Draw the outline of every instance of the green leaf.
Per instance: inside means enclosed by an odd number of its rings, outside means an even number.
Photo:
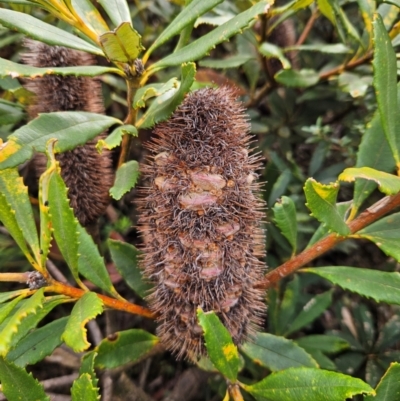
[[[270,6],[271,2],[269,1],[262,0],[245,11],[215,29],[172,54],[164,58],[152,65],[149,69],[149,73],[153,73],[161,69],[169,66],[173,66],[200,59],[218,44],[228,39],[235,34],[239,33],[243,29],[247,27],[251,22],[255,18],[260,14],[266,13]],[[205,2],[205,0],[200,1]]]
[[[34,364],[40,361],[53,352],[55,348],[56,348],[62,344],[61,336],[65,329],[67,323],[68,317],[63,317],[65,318],[58,319],[32,332],[22,339],[7,355],[7,360],[13,362],[16,366],[24,367],[29,364]]]
[[[52,224],[54,237],[60,250],[76,281],[79,282],[78,265],[79,254],[78,229],[78,222],[74,215],[72,208],[70,208],[69,201],[67,197],[67,190],[59,172],[53,171],[49,179],[49,184],[48,199],[44,201],[48,206]]]
[[[346,399],[358,394],[375,394],[374,390],[362,380],[345,375],[319,369],[307,368],[291,368],[279,372],[273,373],[261,381],[253,385],[242,385],[243,388],[256,398],[257,401],[305,401],[316,400],[343,401]]]
[[[0,332],[0,355],[4,356],[8,352],[13,338],[18,331],[18,327],[23,319],[27,317],[27,315],[31,314],[35,314],[38,309],[43,307],[44,300],[43,289],[37,291],[34,295],[25,301],[23,305],[16,311],[2,328]]]
[[[39,241],[33,213],[28,194],[28,188],[24,185],[23,180],[19,175],[17,169],[7,169],[5,170],[0,170],[0,191],[5,197],[12,210],[14,211],[16,221],[23,235],[33,252],[37,261],[40,259]],[[0,220],[2,213],[0,210]]]
[[[337,196],[339,189],[339,183],[334,183],[326,185],[319,183],[310,177],[305,183],[304,190],[307,201],[307,207],[312,211],[311,215],[315,217],[319,221],[327,226],[331,230],[341,235],[346,235],[350,234],[350,230],[339,213],[336,203]]]
[[[365,238],[375,243],[383,252],[399,261],[400,261],[400,250],[399,246],[400,236],[400,213],[396,213],[385,217],[357,232],[354,236],[357,238]]]
[[[79,50],[98,55],[103,55],[103,53],[100,49],[72,34],[44,22],[25,13],[9,10],[2,8],[0,15],[0,23],[4,26],[18,31],[25,34],[30,37],[50,45],[57,45]]]
[[[100,343],[96,348],[98,355],[95,360],[96,367],[107,369],[112,369],[130,362],[134,362],[150,351],[158,342],[158,338],[155,336],[143,330],[137,329],[132,329],[125,331],[114,333]]]
[[[382,18],[379,14],[376,14],[373,22],[374,32],[373,40],[375,49],[373,61],[374,73],[374,83],[379,110],[384,131],[388,142],[397,165],[400,165],[400,153],[399,155],[400,141],[397,132],[400,122],[400,117],[398,111],[397,86],[397,74],[396,55],[391,44],[391,40],[384,25]]]
[[[266,42],[261,44],[259,48],[259,52],[267,58],[274,58],[278,59],[281,63],[283,68],[286,69],[290,69],[291,65],[288,59],[285,57],[283,52],[281,48],[271,43]]]
[[[137,161],[131,160],[121,165],[117,170],[114,184],[112,188],[110,188],[109,192],[112,197],[117,200],[121,199],[124,194],[128,192],[136,185],[139,174],[139,165]]]
[[[122,63],[130,63],[134,61],[144,49],[141,42],[141,36],[132,26],[129,22],[123,22],[113,31],[102,34],[99,39],[104,52],[109,60]]]
[[[347,349],[351,346],[345,339],[331,335],[309,335],[295,340],[298,345],[306,350],[314,350],[329,354],[337,353]]]
[[[129,8],[126,0],[98,0],[98,1],[104,9],[109,17],[113,23],[117,26],[124,22],[131,22],[131,18]]]
[[[274,214],[274,218],[277,225],[281,232],[289,242],[293,249],[293,253],[295,253],[297,248],[297,229],[296,210],[295,205],[292,199],[283,195],[282,198],[276,202],[273,208]]]
[[[122,138],[126,133],[135,137],[139,134],[135,126],[129,125],[122,125],[113,130],[113,132],[104,139],[100,139],[96,145],[96,149],[101,153],[103,148],[110,150],[115,148],[121,144]]]
[[[22,120],[23,116],[24,118],[24,113],[22,109],[17,105],[11,103],[2,99],[0,99],[0,125],[16,124],[17,123]]]
[[[99,35],[110,30],[107,24],[104,20],[97,8],[92,4],[90,0],[65,0],[65,1],[70,9],[73,10],[73,14],[77,14],[84,23],[89,28],[98,35]]]
[[[352,182],[357,178],[361,178],[374,181],[378,184],[379,190],[387,195],[394,195],[400,192],[400,177],[380,171],[367,167],[362,167],[360,168],[349,168],[344,170],[342,174],[339,175],[338,179],[341,181]]]
[[[228,379],[233,382],[236,381],[239,370],[240,361],[237,348],[232,341],[232,339],[228,331],[220,321],[217,315],[213,311],[204,313],[199,307],[197,311],[198,320],[203,329],[205,342],[209,357],[214,366]]]
[[[114,296],[118,296],[118,295],[111,281],[110,276],[105,265],[104,260],[101,256],[97,247],[92,238],[83,227],[77,224],[77,229],[79,234],[78,241],[78,251],[79,255],[78,262],[78,271],[87,279],[104,291]]]
[[[165,83],[161,83],[157,84],[157,83],[150,84],[138,89],[135,95],[133,102],[133,108],[137,109],[138,108],[142,108],[146,106],[145,101],[153,97],[157,97],[162,95],[170,90],[179,88],[180,82],[174,77]]]
[[[92,352],[86,353],[82,358],[81,365],[79,369],[79,374],[81,375],[86,373],[87,374],[91,377],[91,382],[92,380],[93,387],[97,387],[98,381],[95,371],[95,358],[97,357],[97,353],[93,351]]]
[[[372,120],[367,126],[366,130],[362,137],[361,143],[357,155],[357,159],[356,168],[368,167],[385,172],[390,172],[394,170],[395,164],[389,145],[384,134],[379,113],[378,111],[374,116]],[[376,184],[370,180],[360,179],[356,179],[354,190],[354,195],[353,206],[356,212],[376,187]]]
[[[100,398],[100,396],[98,388],[94,387],[91,378],[89,374],[83,373],[78,379],[74,381],[71,391],[72,401],[83,401],[81,400],[90,401],[98,401]]]
[[[293,367],[313,367],[318,368],[317,364],[309,354],[302,348],[297,345],[291,340],[286,339],[283,337],[277,336],[267,333],[257,333],[254,339],[250,342],[245,343],[241,348],[255,363],[268,368],[272,371],[277,371],[287,369]]]
[[[241,66],[250,60],[254,59],[254,56],[250,54],[239,54],[222,59],[215,59],[207,58],[199,61],[199,65],[202,67],[212,68],[215,69],[220,69],[237,68]]]
[[[65,329],[64,333],[62,334],[62,338],[68,346],[72,348],[76,352],[81,352],[89,348],[91,344],[87,340],[86,335],[87,331],[85,326],[88,321],[93,319],[103,311],[103,304],[100,298],[94,292],[87,292],[84,296],[77,301],[73,308]]]
[[[314,321],[318,317],[331,305],[332,301],[332,291],[327,291],[327,292],[317,295],[308,302],[303,308],[303,309],[292,322],[285,334],[287,336],[299,330]]]
[[[343,266],[329,266],[318,268],[306,268],[301,270],[302,272],[313,273],[322,277],[343,288],[359,294],[366,297],[371,298],[378,302],[385,302],[391,304],[400,304],[400,273],[396,272],[385,272],[368,269],[358,268]]]
[[[285,52],[290,51],[313,51],[330,54],[339,54],[350,53],[353,51],[349,47],[341,43],[336,43],[334,44],[326,44],[306,45],[302,45],[288,46],[284,48]]]
[[[174,36],[181,33],[182,30],[188,25],[192,23],[199,17],[219,4],[223,2],[223,0],[192,0],[178,15],[162,32],[159,37],[155,40],[146,53],[146,60],[151,53]],[[181,64],[180,62],[177,64]]]
[[[0,324],[8,317],[18,303],[26,297],[26,294],[21,294],[20,296],[10,301],[11,302],[3,303],[0,307]]]
[[[0,304],[5,302],[26,292],[25,288],[21,290],[17,290],[13,291],[5,292],[0,293]]]
[[[91,77],[103,74],[112,73],[121,75],[121,71],[116,68],[96,66],[59,67],[44,67],[40,68],[16,63],[2,58],[0,58],[0,78],[9,77],[16,78],[31,77],[29,78],[42,77],[48,75],[57,75],[66,76],[70,75],[77,76],[87,76]]]
[[[138,266],[138,258],[140,253],[133,245],[110,239],[109,238],[108,243],[112,259],[116,268],[129,286],[142,298],[144,298],[152,287],[150,284],[145,281]]]
[[[28,373],[23,369],[16,366],[12,363],[7,361],[0,357],[0,379],[2,387],[2,391],[9,401],[50,401],[50,398],[46,396],[44,389],[38,381],[33,378],[31,373]]]
[[[365,26],[366,30],[368,33],[369,37],[372,37],[373,28],[372,26],[373,16],[376,10],[376,4],[374,0],[357,0]]]
[[[19,246],[19,247],[32,264],[33,260],[25,240],[24,235],[19,225],[15,215],[15,211],[10,205],[7,201],[5,195],[0,192],[0,220]]]
[[[275,81],[285,86],[290,87],[296,87],[303,88],[311,86],[316,84],[319,80],[319,76],[317,72],[313,70],[309,69],[296,70],[288,69],[283,69],[276,73],[274,77]]]
[[[139,128],[149,128],[160,122],[165,120],[170,117],[175,110],[182,101],[186,93],[188,93],[194,81],[195,73],[196,71],[194,63],[189,63],[187,64],[183,64],[181,68],[181,82],[178,89],[169,91],[156,98],[143,116],[139,120],[136,125]]]
[[[392,401],[400,399],[400,383],[399,379],[400,373],[400,363],[392,363],[387,371],[379,383],[376,389],[376,397],[366,396],[363,401]]]
[[[0,169],[14,167],[30,159],[34,151],[45,152],[48,140],[53,139],[57,139],[58,141],[55,147],[55,152],[64,152],[84,143],[98,135],[112,125],[117,124],[121,124],[121,120],[99,114],[84,112],[57,112],[53,113],[44,113],[26,125],[20,128],[11,135],[0,150]]]

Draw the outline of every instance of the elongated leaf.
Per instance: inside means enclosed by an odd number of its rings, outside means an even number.
[[[295,204],[291,198],[284,196],[273,206],[275,222],[282,233],[289,242],[293,249],[294,254],[297,248],[297,225]]]
[[[328,266],[319,268],[307,268],[300,270],[302,271],[316,274],[343,288],[359,294],[366,297],[371,298],[378,302],[385,302],[391,304],[400,304],[400,273],[396,272],[385,272],[368,269],[358,268],[343,266]]]
[[[78,379],[74,381],[71,391],[72,401],[83,401],[81,400],[90,401],[98,401],[100,397],[98,388],[94,387],[89,374],[83,373]]]
[[[5,302],[11,299],[20,295],[22,294],[20,293],[24,293],[27,291],[24,289],[20,290],[18,290],[6,292],[2,292],[0,295],[0,304]]]
[[[400,250],[399,246],[400,236],[400,213],[396,213],[385,217],[359,231],[355,236],[367,239],[374,242],[383,252],[393,257],[398,261],[400,261]]]
[[[283,337],[277,336],[267,333],[257,333],[257,335],[254,339],[254,341],[245,343],[241,348],[255,363],[268,368],[272,371],[277,371],[287,369],[293,367],[319,367],[313,359],[304,349],[297,345],[291,340],[286,339]]]
[[[254,56],[250,54],[239,54],[237,55],[231,56],[224,59],[204,59],[198,62],[201,67],[217,69],[238,68],[250,60],[254,59]]]
[[[168,27],[163,30],[161,34],[153,43],[146,53],[146,58],[157,48],[159,47],[175,35],[180,34],[184,27],[192,23],[199,17],[216,6],[224,0],[194,0],[189,3],[168,26]]]
[[[2,391],[9,401],[50,401],[50,398],[46,396],[43,388],[37,380],[32,377],[32,374],[28,373],[23,369],[18,367],[12,363],[7,361],[0,357],[0,379],[2,386]]]
[[[400,117],[398,111],[397,86],[397,73],[396,56],[389,36],[384,25],[382,18],[379,14],[376,14],[373,22],[374,32],[373,40],[375,49],[373,61],[374,73],[374,84],[376,92],[377,100],[383,128],[388,142],[397,165],[400,165],[400,141],[397,132],[400,122]],[[384,64],[385,68],[381,68]]]
[[[290,69],[291,65],[288,59],[285,57],[283,52],[281,48],[271,43],[265,42],[259,48],[259,52],[267,58],[274,58],[278,59],[281,63],[283,68],[286,69]]]
[[[123,125],[118,127],[109,135],[104,139],[99,140],[96,145],[96,149],[101,153],[102,149],[105,148],[110,150],[120,145],[123,135],[128,134],[136,137],[139,134],[135,126],[129,125]]]
[[[123,365],[126,363],[136,361],[152,349],[158,342],[158,338],[151,334],[143,330],[137,329],[132,329],[113,334],[113,335],[102,341],[96,349],[98,355],[95,360],[96,367],[110,369]]]
[[[145,281],[140,270],[139,271],[138,262],[139,252],[133,245],[109,239],[108,243],[112,259],[113,260],[118,271],[127,283],[139,296],[143,298],[148,294],[148,290],[151,289],[151,285]]]
[[[310,177],[306,182],[304,189],[307,201],[307,207],[312,211],[311,215],[327,226],[331,230],[339,234],[344,235],[350,234],[350,230],[340,215],[336,205],[336,200],[339,189],[339,185],[335,183],[327,185],[321,184]]]
[[[16,219],[15,212],[6,199],[5,195],[0,192],[0,220],[19,246],[19,247],[28,259],[33,260],[29,250],[26,243],[23,233]]]
[[[51,45],[56,45],[68,47],[74,49],[83,51],[98,55],[103,55],[103,53],[100,49],[76,36],[44,22],[27,14],[2,8],[0,15],[0,23],[5,26],[11,29],[15,29],[23,33],[32,38]]]
[[[102,6],[113,23],[117,26],[124,22],[131,22],[130,11],[126,0],[97,0]]]
[[[67,196],[67,190],[59,172],[53,171],[49,181],[49,186],[48,199],[45,201],[49,208],[53,229],[54,229],[53,234],[59,248],[75,279],[79,282],[78,266],[79,252],[79,245],[78,238],[79,234],[78,227],[78,223],[70,206]]]
[[[44,300],[43,289],[36,292],[32,297],[25,301],[23,305],[15,312],[7,322],[2,329],[0,333],[0,355],[5,356],[9,350],[11,342],[13,337],[18,331],[18,327],[21,323],[21,322],[27,315],[36,313],[37,310],[43,306]]]
[[[98,36],[105,32],[110,30],[107,24],[104,20],[97,8],[92,4],[90,0],[64,0],[68,5],[70,9],[73,9],[74,14],[78,14],[87,27],[90,27]]]
[[[152,73],[160,69],[170,66],[179,65],[183,63],[200,59],[218,44],[228,39],[239,32],[250,24],[252,20],[260,14],[266,13],[269,10],[271,2],[262,0],[260,2],[218,27],[212,31],[172,54],[164,58],[152,65],[149,69]]]
[[[77,302],[72,310],[71,315],[67,323],[64,333],[62,334],[62,338],[68,346],[72,348],[76,352],[81,352],[90,347],[90,343],[88,342],[86,337],[87,331],[85,327],[86,323],[94,318],[103,311],[103,304],[100,298],[95,293],[89,292],[77,301]]]
[[[388,143],[384,134],[379,113],[378,111],[374,116],[372,120],[368,125],[366,130],[363,135],[357,156],[357,162],[356,167],[370,167],[377,170],[390,173],[395,167],[395,162]],[[360,179],[356,179],[354,190],[354,207],[357,212],[363,203],[377,186],[376,183],[370,180]]]
[[[105,54],[109,60],[122,63],[126,63],[134,61],[144,49],[141,43],[141,36],[132,26],[129,22],[123,22],[113,31],[102,34],[99,39]]]
[[[97,352],[93,351],[92,352],[86,353],[82,358],[81,365],[79,369],[79,374],[81,375],[86,373],[87,374],[91,377],[91,380],[94,387],[97,387],[98,381],[95,371],[95,359],[97,356]]]
[[[9,302],[5,303],[0,306],[0,325],[6,319],[20,301],[25,298],[25,294],[23,294],[18,297],[14,299]]]
[[[373,28],[372,26],[373,16],[376,10],[376,4],[374,0],[357,0],[365,26],[366,30],[367,31],[370,38],[372,38]]]
[[[58,141],[55,147],[55,152],[63,152],[74,148],[79,145],[83,144],[96,136],[112,125],[121,123],[118,119],[94,113],[80,112],[57,112],[55,113],[46,113],[42,114],[31,122],[15,131],[9,138],[8,142],[0,149],[0,169],[3,169],[16,166],[31,158],[34,151],[45,152],[46,148],[46,144],[49,139],[57,139]]]
[[[387,371],[379,383],[376,389],[376,397],[367,396],[363,399],[366,401],[390,401],[399,399],[400,395],[400,383],[399,379],[400,371],[400,363],[392,363]]]
[[[27,187],[24,185],[23,180],[19,175],[17,169],[7,169],[5,170],[0,170],[0,191],[6,198],[7,202],[14,211],[17,223],[22,232],[25,239],[32,250],[37,260],[39,260],[39,243],[38,236],[31,205],[29,199]],[[1,211],[0,213],[0,219],[1,217]]]
[[[380,191],[388,195],[392,195],[397,194],[400,190],[400,177],[390,174],[373,169],[368,167],[364,167],[360,168],[348,168],[337,178],[341,181],[353,182],[357,178],[361,178],[373,181],[377,183]]]
[[[374,390],[362,380],[345,375],[319,369],[307,368],[290,368],[270,375],[262,381],[251,386],[243,385],[244,389],[254,396],[259,401],[303,401],[318,400],[341,401],[358,394],[375,394]]]
[[[79,254],[78,265],[78,270],[84,277],[103,290],[108,293],[115,296],[117,293],[112,283],[103,259],[100,254],[98,248],[95,244],[92,238],[83,227],[78,224],[77,229],[79,233],[78,242],[79,242],[78,249]]]
[[[332,301],[332,290],[324,293],[317,295],[313,298],[305,305],[300,313],[294,320],[285,334],[287,336],[299,330],[314,321],[318,317],[331,305]]]
[[[133,107],[136,109],[145,107],[145,101],[153,97],[157,97],[162,95],[170,90],[179,88],[180,83],[175,77],[164,83],[156,83],[145,86],[137,90],[133,102]]]
[[[61,336],[65,329],[67,323],[68,317],[64,317],[56,320],[32,332],[19,342],[18,345],[7,354],[7,360],[13,362],[16,366],[24,367],[29,364],[34,364],[40,361],[53,352],[55,348],[56,348],[62,344]]]
[[[137,180],[139,176],[139,165],[137,161],[133,160],[125,163],[120,166],[117,171],[114,185],[110,190],[110,194],[113,198],[117,200],[121,199],[123,195],[131,190],[136,184]]]
[[[0,78],[9,77],[16,78],[29,77],[31,78],[40,77],[48,75],[58,75],[65,76],[69,75],[78,76],[91,76],[91,77],[103,74],[114,73],[121,75],[121,71],[116,68],[96,66],[59,67],[44,67],[40,68],[16,63],[2,58],[0,58]]]
[[[299,346],[307,350],[315,350],[330,354],[339,352],[349,348],[350,344],[345,340],[339,337],[331,335],[309,335],[298,339],[295,341]]]
[[[157,123],[165,120],[170,117],[177,107],[182,101],[186,93],[188,93],[194,81],[195,73],[196,71],[194,63],[182,64],[182,72],[181,82],[179,87],[175,92],[169,91],[155,99],[147,111],[137,123],[136,126],[142,128],[149,128],[153,126]],[[168,95],[167,99],[164,98],[165,95]],[[173,93],[172,96],[169,95]]]
[[[228,331],[220,321],[215,312],[204,312],[199,308],[197,312],[199,322],[203,329],[205,342],[209,357],[213,364],[225,377],[233,382],[236,381],[237,375],[239,371],[239,362],[240,362],[237,348],[234,344]]]
[[[338,44],[327,44],[305,45],[301,45],[291,46],[285,47],[285,51],[294,51],[292,50],[301,51],[314,51],[324,53],[332,54],[336,54],[351,53],[352,51],[350,48],[341,43],[336,43]]]
[[[317,72],[313,70],[309,69],[304,69],[299,71],[291,69],[283,69],[274,75],[274,79],[279,83],[288,87],[296,87],[303,88],[311,86],[316,84],[319,80],[319,76]]]

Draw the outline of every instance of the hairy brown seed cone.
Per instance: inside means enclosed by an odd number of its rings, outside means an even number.
[[[265,310],[262,290],[255,288],[263,276],[264,264],[258,259],[264,256],[264,235],[261,225],[264,203],[255,195],[259,187],[254,181],[256,170],[260,168],[260,159],[258,155],[249,156],[249,127],[241,104],[236,101],[233,92],[226,88],[215,89],[203,89],[190,94],[169,120],[156,126],[154,139],[147,145],[152,155],[142,170],[149,186],[141,189],[140,214],[139,222],[145,244],[143,265],[145,276],[154,283],[154,290],[149,297],[150,308],[157,313],[159,322],[158,333],[165,346],[180,357],[184,356],[194,358],[205,352],[201,329],[197,322],[196,311],[199,306],[205,311],[215,311],[229,331],[236,343],[240,343],[253,333],[260,324]]]
[[[95,138],[84,145],[56,156],[61,168],[61,174],[68,188],[68,196],[72,207],[80,223],[84,226],[94,223],[105,210],[109,202],[109,189],[113,183],[113,174],[110,153],[106,151],[100,155],[94,147],[99,138]],[[29,117],[34,118],[40,113],[59,111],[84,111],[98,113],[103,113],[104,109],[100,81],[85,77],[64,76],[48,75],[48,76],[27,80],[24,86],[34,94],[34,102],[28,108]],[[22,55],[22,60],[27,64],[37,67],[60,67],[90,65],[95,64],[94,56],[86,53],[57,46],[51,46],[31,40],[26,40],[27,52]],[[46,158],[42,155],[36,155],[33,161],[37,176],[42,174],[46,167]]]

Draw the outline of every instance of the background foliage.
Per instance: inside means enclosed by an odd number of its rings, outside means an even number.
[[[400,43],[399,2],[327,0],[262,1],[232,0],[152,0],[147,1],[103,0],[0,0],[0,137],[4,142],[0,147],[0,364],[1,399],[20,400],[112,400],[166,400],[338,400],[400,400],[399,370],[400,298],[399,260],[400,216],[396,209],[400,204],[400,148],[396,51]],[[253,134],[265,159],[263,195],[269,206],[266,215],[269,271],[266,278],[268,313],[263,331],[254,340],[237,348],[214,313],[197,312],[210,356],[197,362],[175,361],[157,341],[154,319],[143,298],[148,288],[137,267],[139,239],[135,227],[137,216],[133,204],[139,164],[145,155],[140,144],[148,139],[153,125],[168,118],[188,92],[204,86],[223,84],[236,87],[248,110]],[[111,134],[96,147],[115,151],[116,181],[110,192],[114,200],[102,221],[99,249],[74,217],[54,154],[73,148],[97,136],[107,128]],[[59,112],[42,115],[27,124],[25,110],[32,96],[21,84],[23,78],[46,74],[101,76],[107,111],[106,115],[80,112]],[[87,51],[97,56],[98,67],[36,68],[21,64],[19,57],[25,35],[49,44]],[[38,197],[27,192],[23,167],[35,151],[47,153],[48,167],[40,180]]]

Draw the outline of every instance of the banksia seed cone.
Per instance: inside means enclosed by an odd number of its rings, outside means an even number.
[[[113,183],[113,175],[110,152],[105,151],[100,155],[94,146],[99,138],[95,138],[84,145],[56,156],[61,168],[61,174],[68,188],[68,196],[70,200],[70,204],[81,224],[85,226],[95,222],[99,216],[103,213],[109,202],[109,189]],[[84,111],[98,113],[104,113],[100,81],[85,77],[47,75],[43,77],[25,81],[25,87],[35,95],[33,104],[28,107],[29,116],[34,119],[40,113],[59,111]],[[28,51],[22,55],[22,60],[27,64],[37,67],[60,67],[90,65],[96,64],[93,56],[86,53],[57,46],[51,46],[28,39],[25,43]],[[42,174],[46,167],[46,158],[42,155],[36,155],[33,162],[37,175]]]
[[[252,333],[262,321],[261,317],[265,309],[262,290],[255,287],[263,278],[263,264],[258,258],[264,256],[264,235],[261,226],[263,202],[254,195],[257,188],[255,170],[260,169],[260,159],[258,155],[248,156],[249,128],[242,107],[235,99],[232,91],[226,88],[215,89],[203,89],[190,94],[169,120],[155,127],[155,138],[148,147],[152,153],[149,162],[142,169],[149,186],[142,189],[140,226],[145,244],[145,254],[143,264],[145,274],[154,284],[154,289],[149,298],[150,307],[158,316],[158,333],[166,347],[181,357],[196,357],[205,351],[201,327],[197,324],[196,311],[199,306],[205,311],[215,311],[229,331],[235,342],[240,343]]]

